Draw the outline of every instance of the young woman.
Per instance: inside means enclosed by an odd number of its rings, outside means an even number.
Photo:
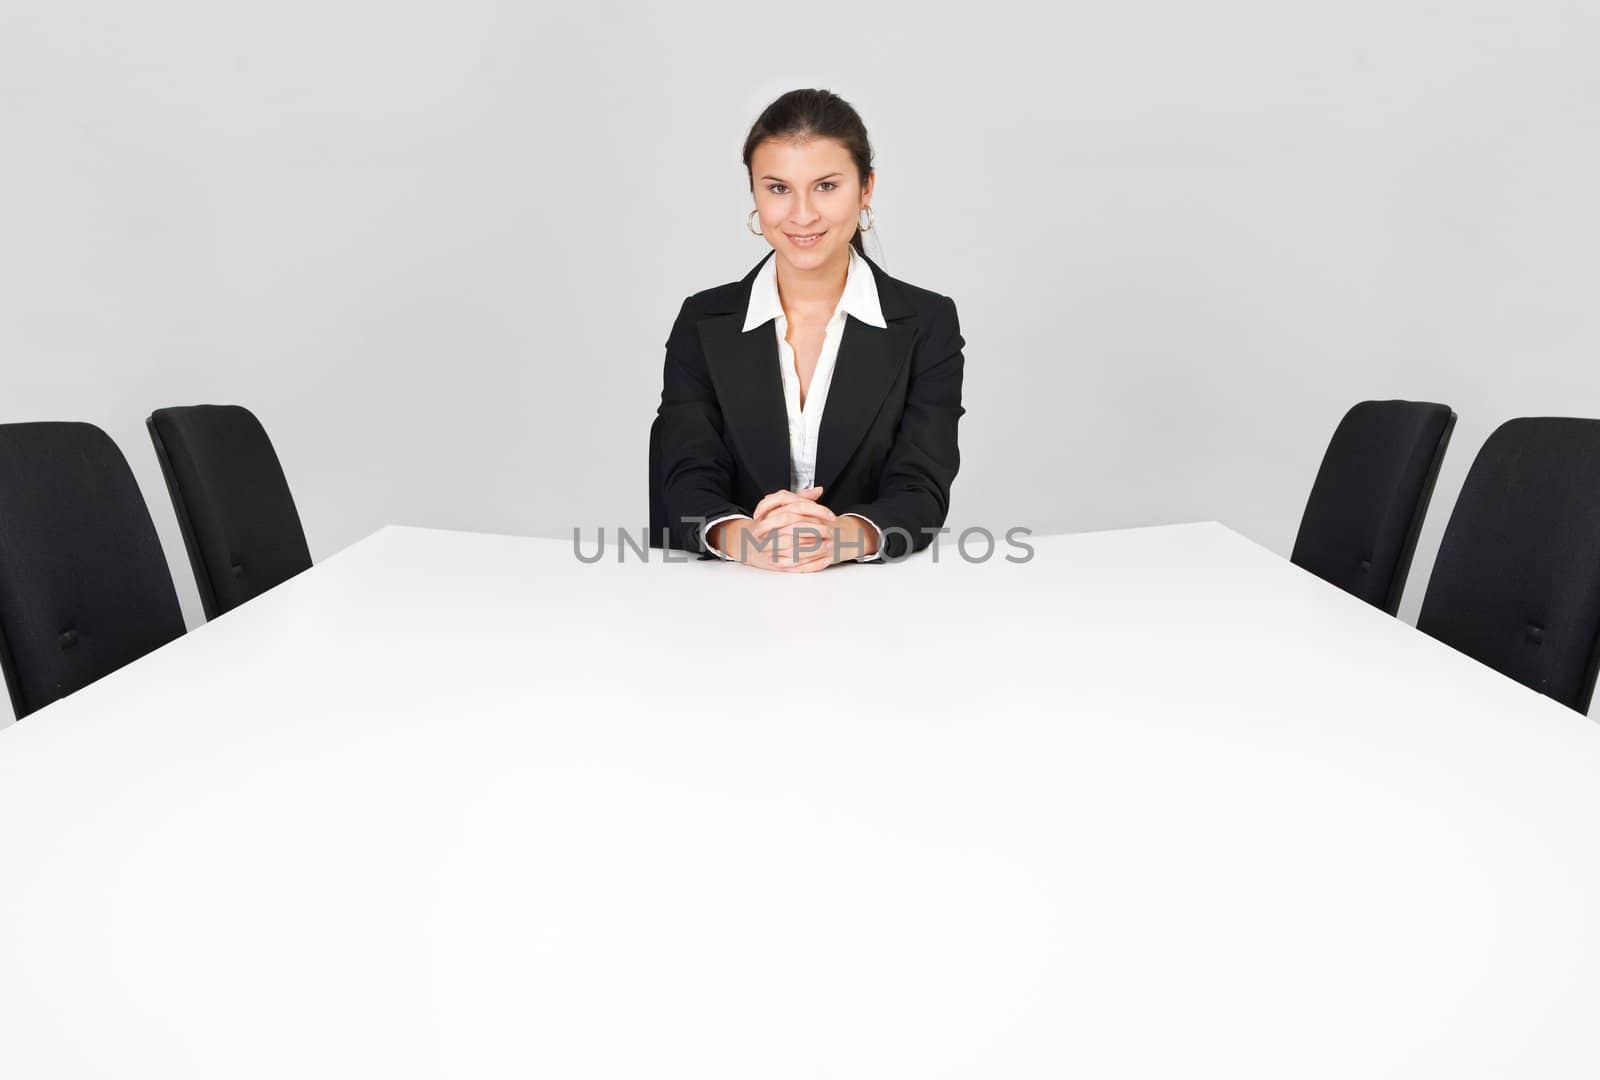
[[[831,91],[806,89],[787,92],[761,113],[742,151],[755,203],[746,224],[773,248],[743,279],[686,298],[669,336],[657,426],[660,492],[669,545],[779,572],[811,572],[839,562],[893,560],[928,546],[946,519],[951,485],[959,466],[957,437],[964,359],[956,308],[950,298],[890,277],[865,255],[860,234],[875,224],[870,206],[875,175],[866,130],[854,108]]]

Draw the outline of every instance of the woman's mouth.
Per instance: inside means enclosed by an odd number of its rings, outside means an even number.
[[[827,230],[817,233],[800,235],[794,234],[785,234],[792,244],[800,248],[808,248],[816,245]]]

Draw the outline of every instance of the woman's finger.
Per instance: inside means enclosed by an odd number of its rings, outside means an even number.
[[[752,516],[758,520],[779,507],[791,502],[797,501],[801,498],[796,492],[784,490],[771,493],[763,497],[754,509]]]
[[[818,563],[817,568],[833,563],[831,551],[826,548],[814,555],[797,560],[790,556],[781,556],[765,550],[760,557],[753,557],[746,561],[746,565],[765,570],[780,572],[792,572]]]
[[[791,533],[794,528],[806,527],[826,533],[837,525],[833,519],[812,518],[808,516],[781,511],[781,518],[756,529],[752,528],[750,532],[754,540],[765,542],[772,536]]]
[[[838,540],[833,534],[834,526],[827,523],[802,521],[776,529],[763,541],[776,555],[784,558],[807,557],[821,546],[835,544]]]
[[[837,561],[831,554],[825,558],[819,558],[807,563],[798,564],[793,571],[799,573],[813,573],[828,568]]]
[[[781,529],[760,545],[752,547],[748,561],[760,563],[765,566],[775,566],[782,569],[787,569],[797,562],[807,561],[832,548],[833,541],[826,528],[813,524],[800,524],[787,529]]]
[[[773,543],[770,547],[776,557],[785,559],[806,558],[825,546],[833,544],[834,540],[827,527],[801,524],[780,530],[775,534]]]
[[[799,491],[783,490],[770,493],[762,498],[753,511],[752,516],[759,520],[761,516],[778,506],[793,502],[810,502],[820,496],[823,488],[814,486]]]
[[[831,544],[825,544],[822,549],[811,555],[803,556],[798,560],[786,560],[780,563],[780,568],[787,572],[799,573],[812,572],[825,568],[835,561]]]
[[[755,537],[763,537],[775,529],[781,529],[799,522],[828,524],[836,520],[836,516],[828,508],[809,502],[803,502],[785,505],[774,511],[749,529]]]
[[[830,533],[831,526],[815,523],[799,523],[776,530],[765,537],[753,542],[761,545],[762,549],[783,557],[790,557],[796,552],[804,554],[813,550],[821,543],[835,543]]]

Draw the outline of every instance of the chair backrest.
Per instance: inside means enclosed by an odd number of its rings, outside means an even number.
[[[1420,530],[1456,419],[1450,407],[1437,403],[1392,400],[1359,402],[1343,416],[1331,439],[1309,495],[1290,561],[1392,615],[1398,610]]]
[[[158,409],[146,421],[178,519],[207,619],[215,618],[313,565],[301,523],[281,464],[262,425],[250,411],[237,405],[201,405]]]
[[[648,512],[649,546],[653,548],[665,548],[664,537],[667,525],[662,490],[660,438],[661,420],[659,414],[650,427],[648,460],[649,474],[649,499]]]
[[[1418,621],[1418,628],[1514,679],[1583,713],[1588,711],[1600,656],[1600,420],[1568,418],[1517,418],[1504,423],[1492,433],[1473,462],[1442,539]]]
[[[41,422],[0,425],[0,663],[18,719],[72,692],[184,634],[184,625],[170,573],[147,507],[125,458],[106,433],[87,423]]]

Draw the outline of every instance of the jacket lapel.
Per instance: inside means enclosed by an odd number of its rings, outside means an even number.
[[[776,340],[769,323],[742,333],[750,292],[764,259],[740,281],[713,291],[704,301],[708,316],[699,320],[698,327],[709,370],[729,430],[763,493],[787,489],[791,480],[787,414]],[[897,282],[869,259],[887,328],[880,328],[847,316],[819,430],[815,483],[827,488],[849,461],[909,357],[915,340],[915,323]]]
[[[859,445],[903,367],[908,364],[915,338],[915,322],[898,282],[869,259],[863,256],[871,267],[886,327],[881,328],[848,316],[844,328],[820,426],[814,484],[827,488],[832,485]]]
[[[762,494],[788,488],[791,478],[787,412],[775,336],[767,323],[744,334],[742,328],[752,286],[764,259],[739,282],[713,290],[702,303],[708,314],[697,323],[707,364],[725,424]]]

